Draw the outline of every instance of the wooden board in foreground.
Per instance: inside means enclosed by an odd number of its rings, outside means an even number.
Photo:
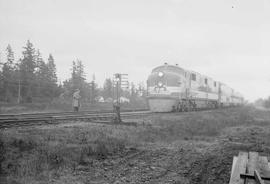
[[[266,184],[270,184],[270,164],[268,161],[267,157],[263,156],[258,156],[260,155],[256,152],[252,152],[246,153],[248,152],[239,152],[238,156],[233,158],[233,162],[232,167],[230,180],[229,184],[260,184],[258,183]]]

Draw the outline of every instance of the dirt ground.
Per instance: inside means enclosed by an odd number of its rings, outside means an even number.
[[[1,163],[1,172],[7,176],[6,183],[50,183],[61,184],[65,183],[92,184],[120,184],[124,183],[175,184],[228,184],[233,156],[237,155],[239,151],[256,151],[270,159],[270,112],[249,107],[239,107],[237,108],[223,109],[207,111],[180,113],[156,114],[141,118],[137,126],[102,125],[97,124],[73,122],[68,124],[53,126],[45,126],[32,128],[8,129],[1,132],[3,152],[3,157]],[[41,171],[31,174],[29,167],[36,167]],[[46,167],[39,168],[35,165],[42,165],[46,162]],[[31,156],[36,158],[36,164],[33,163]],[[46,159],[42,159],[40,155],[47,155]]]

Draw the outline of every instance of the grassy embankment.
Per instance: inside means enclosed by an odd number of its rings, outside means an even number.
[[[216,140],[232,127],[263,126],[268,126],[270,121],[270,114],[248,107],[201,112],[165,114],[157,114],[147,118],[143,123],[137,126],[102,125],[92,124],[86,124],[67,126],[26,128],[16,129],[1,130],[0,139],[0,152],[1,174],[7,175],[8,181],[20,183],[42,182],[49,183],[61,176],[76,171],[79,167],[84,166],[94,167],[95,163],[116,155],[120,155],[132,149],[145,149],[150,145],[151,148],[172,144],[178,141],[206,141],[210,142]],[[270,136],[270,133],[265,135]]]

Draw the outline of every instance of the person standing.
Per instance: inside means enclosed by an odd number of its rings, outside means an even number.
[[[78,112],[80,107],[80,99],[81,97],[79,93],[80,93],[80,90],[78,89],[77,88],[73,95],[73,110],[76,112]]]

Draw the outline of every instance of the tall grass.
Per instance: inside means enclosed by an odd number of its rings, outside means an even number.
[[[239,126],[251,126],[255,124],[265,125],[270,123],[270,118],[263,121],[256,121],[257,115],[257,111],[249,108],[237,108],[233,109],[218,110],[213,112],[202,112],[186,113],[159,114],[152,116],[140,126],[100,125],[95,125],[91,124],[78,126],[70,126],[41,128],[10,130],[0,132],[0,175],[4,174],[8,176],[9,180],[13,180],[19,183],[27,183],[38,180],[49,183],[51,179],[57,177],[62,173],[68,172],[71,173],[81,166],[85,166],[92,167],[94,161],[105,159],[113,155],[120,155],[130,147],[139,147],[155,143],[170,143],[180,140],[182,141],[201,138],[214,139],[220,135],[222,131],[228,127]]]
[[[69,129],[49,129],[47,130],[37,129],[21,131],[15,131],[17,130],[2,132],[0,135],[0,148],[1,152],[0,161],[1,166],[0,169],[1,174],[8,175],[9,179],[17,182],[27,179],[30,179],[22,183],[26,183],[32,180],[42,179],[48,180],[52,177],[63,171],[73,172],[79,165],[90,165],[94,160],[105,159],[109,156],[124,151],[127,145],[127,141],[122,137],[118,138],[110,135],[111,131],[103,128],[96,128],[84,130],[84,129],[71,128]]]

